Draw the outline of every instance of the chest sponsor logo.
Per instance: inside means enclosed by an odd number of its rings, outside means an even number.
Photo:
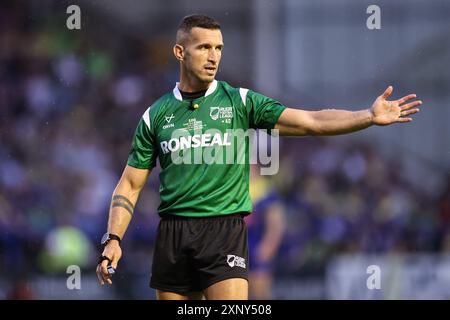
[[[163,153],[166,154],[172,152],[176,152],[180,150],[192,148],[196,148],[214,146],[230,146],[231,144],[230,137],[228,133],[221,134],[220,132],[215,134],[196,134],[192,136],[182,136],[178,138],[173,138],[167,141],[163,141],[160,143]]]

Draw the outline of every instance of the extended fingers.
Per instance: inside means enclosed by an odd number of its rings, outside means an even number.
[[[403,97],[397,100],[397,101],[399,104],[400,105],[408,101],[417,97],[416,94],[410,94],[408,95]]]
[[[403,111],[402,110],[400,114],[401,116],[402,117],[414,114],[419,112],[420,110],[417,108],[413,109],[410,109]]]
[[[418,101],[414,101],[409,103],[402,106],[401,105],[401,109],[402,111],[407,110],[420,105],[422,104],[422,101],[420,100],[416,100]]]

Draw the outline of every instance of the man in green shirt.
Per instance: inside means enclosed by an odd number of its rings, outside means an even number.
[[[283,136],[327,135],[343,134],[363,129],[373,125],[385,125],[413,121],[409,116],[418,112],[421,101],[412,101],[416,96],[411,94],[394,101],[385,100],[392,94],[393,89],[390,85],[382,95],[377,98],[370,108],[355,112],[331,109],[312,111],[288,108],[274,100],[245,88],[234,88],[225,82],[215,80],[223,47],[223,42],[219,24],[212,18],[201,15],[193,15],[184,18],[179,26],[173,51],[180,64],[180,80],[172,91],[163,96],[145,111],[137,127],[126,167],[112,197],[107,231],[102,240],[104,250],[97,268],[100,284],[112,284],[112,275],[122,254],[120,243],[130,222],[139,195],[158,158],[161,166],[160,181],[160,203],[158,212],[161,217],[156,241],[152,270],[151,286],[157,289],[157,299],[198,299],[204,295],[207,299],[248,299],[248,264],[247,231],[243,216],[253,211],[249,193],[249,143],[235,143],[241,135],[256,129],[276,130]]]

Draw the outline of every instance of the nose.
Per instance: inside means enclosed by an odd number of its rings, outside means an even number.
[[[215,49],[213,48],[209,50],[208,55],[208,61],[211,62],[216,63],[218,59],[218,55]]]

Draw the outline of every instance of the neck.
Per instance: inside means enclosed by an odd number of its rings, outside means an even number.
[[[183,91],[184,92],[196,92],[206,90],[208,89],[212,82],[207,82],[201,81],[197,78],[192,76],[190,76],[186,73],[182,71],[181,72],[180,81],[178,86],[179,90]]]

